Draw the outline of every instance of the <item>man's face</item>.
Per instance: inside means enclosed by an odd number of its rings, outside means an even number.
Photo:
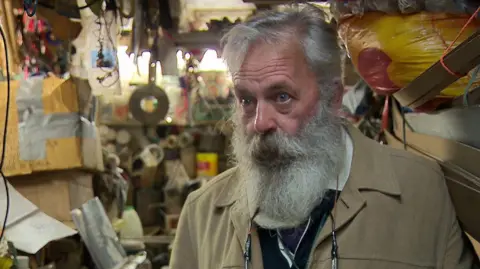
[[[270,228],[275,228],[298,225],[307,218],[311,211],[321,199],[330,181],[335,180],[343,151],[341,125],[337,118],[331,113],[332,105],[323,102],[314,74],[310,71],[298,45],[293,44],[274,47],[259,43],[251,47],[239,71],[232,74],[234,79],[237,102],[237,110],[233,119],[236,125],[232,141],[234,153],[243,177],[247,179],[247,194],[260,212],[256,220],[259,225]]]
[[[239,71],[233,74],[233,78],[237,100],[242,112],[241,122],[246,128],[247,134],[264,133],[272,133],[278,130],[290,135],[296,135],[300,129],[315,113],[319,97],[315,77],[308,67],[300,49],[297,44],[287,44],[275,47],[261,43],[256,43],[249,51]]]

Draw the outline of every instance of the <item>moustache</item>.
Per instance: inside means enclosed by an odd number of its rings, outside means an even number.
[[[247,143],[249,146],[249,151],[254,162],[265,167],[270,167],[283,165],[287,165],[300,158],[306,155],[301,151],[291,146],[297,144],[294,137],[290,137],[277,131],[276,132],[265,134],[256,134],[251,136],[247,139]]]

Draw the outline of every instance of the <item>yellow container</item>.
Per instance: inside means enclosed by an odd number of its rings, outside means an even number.
[[[6,257],[2,257],[1,259],[0,257],[0,269],[9,269],[13,266],[13,262],[11,258]]]
[[[216,153],[197,153],[196,155],[197,167],[197,176],[202,177],[200,176],[212,177],[216,176],[218,173],[218,154]]]

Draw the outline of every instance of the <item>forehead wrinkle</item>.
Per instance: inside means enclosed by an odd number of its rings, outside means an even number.
[[[290,78],[290,73],[288,68],[282,68],[284,69],[276,70],[260,70],[255,72],[253,71],[237,73],[234,77],[234,80],[244,80],[242,79],[249,80],[258,80],[262,81],[268,79],[268,77],[263,77],[266,76],[273,76],[278,75],[289,76]]]
[[[249,64],[248,69],[242,68],[237,72],[233,74],[234,80],[245,79],[245,78],[263,80],[261,76],[278,74],[285,75],[289,76],[291,71],[288,62],[289,58],[285,58],[281,59],[277,59],[269,61],[268,64],[254,64],[252,69]]]
[[[269,61],[269,63],[265,65],[266,64],[255,64],[252,69],[250,64],[248,68],[241,67],[241,69],[233,74],[233,79],[241,79],[247,77],[255,77],[267,75],[271,75],[277,73],[287,73],[288,75],[289,69],[288,65],[286,62],[286,57],[285,59],[281,59],[273,61]]]
[[[272,67],[276,68],[280,67],[284,67],[285,65],[284,63],[292,59],[291,57],[281,57],[279,58],[270,59],[267,63],[257,63],[253,62],[248,64],[248,69],[245,70],[245,64],[243,65],[239,71],[240,72],[255,72],[260,71],[264,69]]]
[[[276,84],[277,80],[270,77],[273,76],[280,76],[288,79],[289,80],[294,80],[290,71],[286,68],[282,70],[273,70],[266,72],[252,72],[246,73],[246,72],[236,75],[233,80],[236,87],[242,88],[244,86],[243,84],[253,83],[260,84],[266,84],[264,83],[271,84],[272,79]]]

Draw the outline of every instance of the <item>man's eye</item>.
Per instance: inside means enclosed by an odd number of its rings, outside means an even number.
[[[291,100],[291,96],[289,94],[285,93],[280,93],[277,97],[277,102],[280,103],[285,103]]]
[[[252,99],[248,98],[241,98],[240,102],[242,106],[247,106],[253,103]]]

